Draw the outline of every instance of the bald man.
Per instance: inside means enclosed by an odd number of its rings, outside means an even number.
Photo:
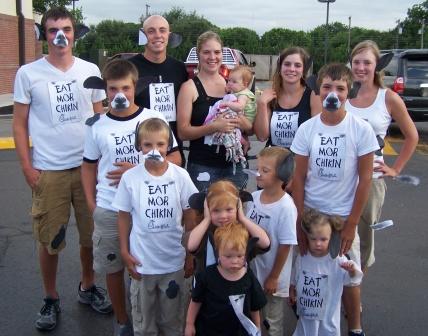
[[[176,116],[176,103],[181,84],[186,81],[188,77],[184,63],[173,58],[167,55],[167,46],[170,33],[169,24],[165,18],[159,15],[152,15],[145,20],[143,24],[143,29],[147,39],[144,52],[131,58],[130,61],[136,65],[139,73],[139,77],[151,76],[159,83],[153,83],[140,94],[135,99],[136,104],[142,107],[153,109],[161,112],[168,121],[173,132],[177,140],[183,167],[185,166],[185,159],[182,149],[182,142],[179,138],[177,133]]]

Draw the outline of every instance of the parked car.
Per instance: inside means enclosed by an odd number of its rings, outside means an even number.
[[[404,102],[413,121],[428,121],[428,49],[408,49],[406,50],[382,50],[381,55],[391,52],[394,54],[392,60],[384,70],[385,75],[384,80],[384,84],[400,95]]]
[[[227,47],[223,47],[223,55],[222,64],[218,72],[227,80],[231,69],[238,65],[244,65],[248,66],[252,68],[256,66],[255,62],[249,62],[245,56],[240,50],[234,49]],[[189,78],[193,78],[197,73],[197,67],[199,62],[197,56],[196,47],[192,47],[189,52],[185,62],[187,73],[188,71]],[[249,86],[252,92],[255,92],[255,81],[254,70],[253,72],[253,77],[252,81]]]

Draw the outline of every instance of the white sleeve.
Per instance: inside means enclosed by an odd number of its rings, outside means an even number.
[[[296,258],[293,258],[292,269],[291,268],[290,284],[294,286],[296,286],[298,279],[299,278],[297,278],[300,271],[300,266],[301,258],[300,254],[297,253],[297,254]]]
[[[296,227],[297,215],[297,211],[295,206],[293,202],[289,201],[286,205],[281,208],[280,212],[277,217],[278,221],[277,226],[276,224],[277,230],[277,235],[279,244],[286,245],[297,245]]]
[[[127,178],[128,174],[126,174],[130,171],[126,171],[123,175],[118,186],[115,196],[112,203],[112,206],[117,209],[122,211],[131,212],[132,208],[132,196],[131,191],[128,185],[129,182]]]
[[[306,128],[304,124],[302,124],[297,130],[291,146],[290,149],[293,153],[304,156],[309,156],[310,152],[309,143],[310,139],[307,139],[307,135],[305,131],[307,127]]]
[[[195,186],[188,173],[184,170],[180,171],[182,172],[180,176],[180,186],[179,190],[180,196],[180,200],[181,206],[183,210],[189,209],[189,202],[188,202],[191,195],[198,192],[198,190]]]
[[[16,102],[23,104],[27,104],[27,105],[31,103],[31,97],[30,90],[29,79],[22,67],[17,71],[14,83],[14,95],[13,100]]]
[[[93,132],[94,131],[93,126],[86,126],[85,140],[84,144],[84,148],[83,157],[90,160],[97,160],[101,157],[101,153],[97,144],[95,141],[94,137]]]
[[[358,141],[358,157],[362,156],[375,151],[379,149],[378,140],[377,142],[376,136],[371,126],[367,123],[366,124],[364,128],[363,126],[361,133],[358,138],[362,141]]]

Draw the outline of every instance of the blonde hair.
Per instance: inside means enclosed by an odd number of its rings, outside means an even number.
[[[283,86],[281,74],[281,70],[282,64],[285,58],[291,55],[298,54],[300,57],[303,64],[303,72],[301,80],[300,80],[302,85],[305,85],[306,75],[308,71],[310,57],[306,50],[300,47],[290,47],[281,51],[277,62],[277,66],[274,73],[272,80],[272,87],[278,95],[283,88]]]
[[[317,210],[308,208],[304,212],[302,218],[302,227],[306,234],[312,234],[315,227],[321,227],[326,225],[330,226],[332,231],[341,231],[344,225],[344,220],[340,216],[323,214]]]
[[[247,246],[249,237],[249,234],[247,230],[241,223],[237,222],[233,222],[225,226],[219,227],[215,230],[214,237],[214,243],[217,251],[220,255],[220,251],[227,247],[233,250],[238,251],[246,251]]]
[[[198,37],[197,42],[196,49],[198,57],[199,57],[199,54],[201,51],[203,44],[210,40],[214,40],[218,42],[221,46],[222,49],[223,47],[223,43],[219,35],[216,33],[212,31],[207,31],[203,33]]]
[[[355,56],[360,53],[364,51],[368,50],[372,52],[376,59],[376,63],[378,63],[380,58],[380,51],[378,46],[375,41],[370,40],[366,40],[357,44],[353,49],[350,56],[351,68],[352,66],[352,61]],[[379,87],[384,88],[385,86],[383,82],[383,78],[384,74],[383,71],[377,72],[379,71],[375,71],[374,78],[374,84]]]
[[[253,74],[250,68],[251,67],[249,67],[245,65],[238,65],[230,71],[230,74],[235,73],[241,74],[243,82],[247,87],[249,85],[253,77]]]
[[[236,209],[238,204],[239,198],[239,192],[237,188],[231,181],[225,180],[219,180],[210,185],[208,189],[206,198],[208,207],[211,209],[219,207],[223,207],[229,205],[233,205]]]
[[[146,134],[150,134],[155,133],[159,134],[159,137],[164,135],[168,143],[169,142],[170,132],[169,126],[164,120],[157,118],[150,118],[145,120],[138,126],[138,128],[137,133],[138,131],[137,139],[138,143],[136,145],[137,148],[140,147],[140,143]]]
[[[282,147],[276,146],[272,146],[270,147],[266,147],[264,148],[258,153],[257,158],[275,158],[276,160],[276,164],[275,169],[279,169],[278,168],[279,163],[284,161],[291,153],[288,149]]]

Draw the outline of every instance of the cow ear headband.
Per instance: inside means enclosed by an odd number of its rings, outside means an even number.
[[[290,180],[293,174],[294,170],[294,154],[290,152],[282,161],[278,164],[276,173],[278,178],[282,181],[286,183],[288,183]],[[242,172],[256,176],[256,177],[261,175],[260,174],[257,170],[253,170],[244,168]]]
[[[206,192],[199,192],[192,194],[189,198],[189,204],[190,208],[195,210],[202,211],[204,210],[204,202],[206,198],[207,194]],[[240,191],[239,192],[239,197],[242,203],[253,201],[252,194],[247,191],[242,190]]]
[[[320,91],[317,82],[317,76],[313,75],[310,75],[306,80],[306,84],[310,89],[314,91],[316,95],[319,95]],[[351,89],[348,94],[348,98],[351,99],[356,97],[361,86],[361,83],[360,83],[356,81],[352,83]]]
[[[80,24],[76,24],[75,29],[76,29],[74,33],[74,39],[76,40],[82,37],[91,30],[87,26],[83,24],[78,23]],[[36,22],[34,27],[37,40],[46,40],[46,33],[44,28],[41,24],[37,23]]]
[[[170,33],[168,39],[168,46],[172,48],[176,48],[177,47],[181,44],[183,39],[181,35],[171,32]],[[148,41],[147,38],[146,34],[144,32],[143,28],[140,28],[139,31],[139,45],[146,45]]]
[[[91,89],[96,89],[105,90],[107,89],[107,85],[106,81],[99,77],[95,76],[90,76],[85,80],[83,84],[84,88]],[[142,93],[142,91],[148,87],[151,83],[155,83],[159,82],[159,78],[156,76],[144,76],[139,78],[136,84],[135,94],[136,96]]]

